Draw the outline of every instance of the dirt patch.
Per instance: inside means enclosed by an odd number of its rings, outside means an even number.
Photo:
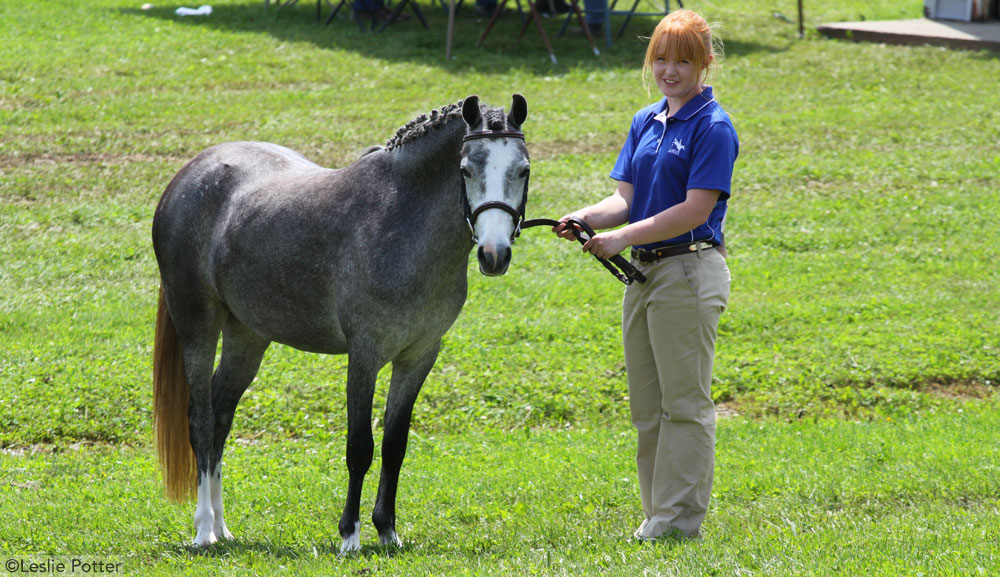
[[[113,164],[168,162],[185,162],[184,158],[169,156],[160,156],[148,154],[140,154],[118,155],[103,153],[55,154],[45,153],[41,154],[11,155],[0,156],[0,168],[8,168],[30,166],[47,166],[63,164],[79,165],[96,164]]]
[[[728,403],[716,403],[716,414],[717,418],[731,418],[741,416],[737,406],[733,403],[726,402]]]
[[[988,381],[984,382],[972,381],[966,382],[940,383],[936,382],[925,385],[922,390],[930,395],[942,398],[956,400],[989,400],[993,398],[997,391],[997,385]]]

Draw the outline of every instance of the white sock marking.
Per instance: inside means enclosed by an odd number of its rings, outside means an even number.
[[[355,522],[354,532],[342,538],[342,546],[339,555],[344,555],[347,553],[360,551],[361,547],[360,542],[360,521]]]
[[[194,522],[196,533],[194,544],[203,547],[207,547],[215,543],[218,539],[215,530],[215,516],[212,504],[212,483],[210,475],[206,474],[202,474],[199,481],[197,503],[194,516]]]
[[[397,547],[402,547],[402,543],[395,530],[391,530],[387,535],[380,534],[380,543],[383,545],[394,545]]]
[[[218,463],[211,477],[211,502],[214,515],[214,533],[218,539],[232,539],[233,537],[231,533],[226,526],[224,519],[222,494],[221,463]]]

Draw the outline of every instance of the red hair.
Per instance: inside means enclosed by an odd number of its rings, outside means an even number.
[[[707,70],[710,64],[715,60],[716,54],[711,27],[700,15],[692,11],[682,9],[671,12],[659,22],[649,40],[642,73],[644,85],[649,88],[648,75],[655,60],[661,57],[674,60],[690,60],[698,70]]]

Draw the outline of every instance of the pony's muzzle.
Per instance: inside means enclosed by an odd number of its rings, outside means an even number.
[[[499,276],[505,274],[511,261],[512,251],[509,244],[500,245],[489,243],[491,244],[481,244],[478,249],[477,255],[479,263],[480,272],[487,276]]]

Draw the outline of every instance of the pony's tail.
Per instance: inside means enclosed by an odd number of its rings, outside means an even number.
[[[165,487],[165,494],[169,499],[180,502],[186,501],[195,495],[197,479],[197,462],[189,440],[189,386],[185,375],[181,345],[167,307],[162,285],[160,291],[155,335],[153,377],[153,424],[156,447]]]

